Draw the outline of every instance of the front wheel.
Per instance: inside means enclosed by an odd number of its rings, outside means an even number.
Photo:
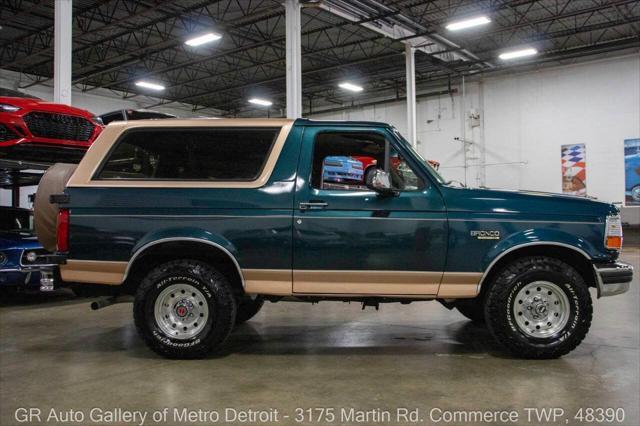
[[[232,290],[224,275],[202,261],[183,259],[168,262],[158,266],[149,272],[142,282],[136,293],[134,303],[134,318],[138,332],[150,348],[160,355],[170,358],[200,358],[222,345],[231,332],[236,317],[236,304]]]
[[[586,335],[590,327],[592,316],[592,306],[588,287],[579,273],[572,266],[558,259],[541,256],[532,256],[515,260],[500,271],[487,293],[485,301],[485,316],[489,330],[499,343],[515,356],[534,359],[557,358],[570,352],[578,346]]]

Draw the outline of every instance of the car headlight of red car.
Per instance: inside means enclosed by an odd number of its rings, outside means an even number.
[[[15,112],[21,109],[20,108],[20,107],[8,104],[0,104],[0,111],[5,112]]]

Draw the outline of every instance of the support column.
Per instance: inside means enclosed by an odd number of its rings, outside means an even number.
[[[286,98],[287,118],[296,119],[302,116],[301,64],[301,8],[298,0],[285,0],[286,16]]]
[[[407,111],[407,140],[415,147],[417,147],[417,128],[416,101],[415,78],[415,50],[408,42],[405,46],[406,74],[406,89]]]
[[[73,25],[72,8],[72,0],[55,0],[54,39],[54,102],[71,105],[72,56],[72,29]]]

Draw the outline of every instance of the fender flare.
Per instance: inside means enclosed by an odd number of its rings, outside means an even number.
[[[242,284],[242,288],[245,288],[245,281],[241,268],[237,259],[237,250],[229,241],[220,236],[207,231],[195,228],[183,228],[177,229],[166,230],[146,236],[138,242],[132,251],[132,255],[129,260],[126,267],[123,279],[123,283],[127,278],[133,265],[138,257],[151,247],[165,243],[182,241],[195,243],[206,244],[221,251],[232,261],[236,268]]]
[[[593,257],[588,253],[593,251],[593,247],[584,240],[580,238],[564,232],[555,230],[544,229],[542,230],[527,230],[510,236],[494,246],[488,252],[483,261],[484,267],[482,276],[478,284],[477,291],[479,295],[484,281],[492,271],[495,265],[508,254],[523,248],[534,246],[556,246],[572,250],[585,258],[588,262],[593,262]],[[525,231],[528,235],[523,235]]]

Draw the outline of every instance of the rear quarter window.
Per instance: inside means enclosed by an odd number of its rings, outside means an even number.
[[[94,179],[165,180],[228,181],[251,181],[257,179],[262,171],[281,128],[210,128],[204,129],[160,128],[146,129],[132,129],[123,134],[111,150]]]

